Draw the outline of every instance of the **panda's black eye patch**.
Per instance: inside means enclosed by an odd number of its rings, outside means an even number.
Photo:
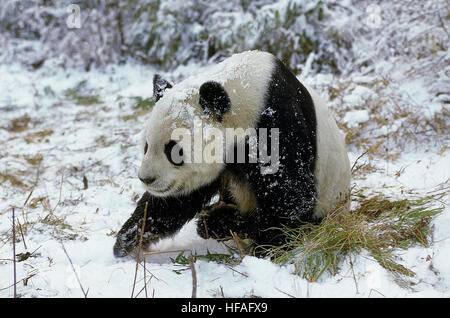
[[[175,141],[174,140],[170,140],[165,146],[164,152],[169,162],[176,166],[180,166],[183,165],[183,150],[181,146]]]
[[[146,141],[144,149],[144,154],[146,154],[148,150],[148,144]]]
[[[219,122],[221,122],[224,115],[226,113],[229,111],[231,104],[230,99],[224,87],[220,83],[212,81],[203,83],[199,90],[199,103],[203,109],[207,114],[214,114]]]

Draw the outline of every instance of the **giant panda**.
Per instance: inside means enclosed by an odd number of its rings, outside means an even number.
[[[138,202],[135,211],[118,232],[117,239],[113,249],[115,256],[122,257],[133,251],[140,239],[143,219],[146,214],[143,242],[146,246],[166,237],[172,236],[185,224],[197,216],[197,232],[201,237],[218,239],[230,235],[230,231],[246,236],[259,245],[279,246],[287,241],[282,228],[297,228],[308,222],[318,222],[331,211],[341,206],[348,209],[350,181],[350,168],[345,143],[334,120],[325,104],[314,90],[300,83],[281,61],[269,53],[258,51],[249,51],[234,55],[211,67],[200,75],[192,76],[174,86],[156,74],[153,80],[155,105],[146,122],[142,141],[143,159],[137,175],[147,190]],[[195,134],[196,122],[201,122],[200,132],[209,127],[225,134],[226,129],[266,129],[266,135],[239,136],[224,144],[223,156],[228,160],[208,162],[204,160],[188,160],[201,148],[193,149],[200,144],[204,148],[211,140],[204,136],[200,141],[184,149],[179,140],[173,138],[174,130],[180,128]],[[256,160],[250,146],[261,143],[261,136],[266,137],[264,142],[270,141],[264,149],[278,150],[277,167],[271,170],[266,161]],[[240,160],[236,156],[242,148]]]

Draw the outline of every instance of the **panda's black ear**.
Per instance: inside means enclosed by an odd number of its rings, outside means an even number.
[[[163,96],[164,92],[167,88],[172,88],[172,86],[169,82],[162,78],[159,74],[155,74],[153,78],[153,97],[155,102],[156,102]]]
[[[199,93],[199,103],[203,109],[207,114],[214,114],[217,118],[219,122],[221,122],[224,114],[230,109],[231,102],[229,97],[225,89],[220,83],[212,81],[208,81],[203,84],[200,88]]]

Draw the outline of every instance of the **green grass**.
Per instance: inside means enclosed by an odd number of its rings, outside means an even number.
[[[232,254],[218,253],[212,253],[208,250],[205,255],[198,254],[194,251],[193,258],[194,262],[200,259],[204,259],[213,262],[229,265],[235,265],[240,263],[240,259],[236,258]],[[184,251],[178,254],[176,258],[171,258],[171,260],[174,264],[181,265],[189,265],[189,257],[185,255]]]
[[[99,98],[99,94],[93,94],[91,90],[87,88],[87,82],[88,81],[84,80],[80,82],[73,88],[67,89],[64,94],[65,94],[65,97],[70,99],[76,102],[77,106],[78,105],[88,106],[96,104],[101,104],[102,102]]]
[[[349,258],[351,265],[355,255],[365,250],[382,266],[394,274],[408,277],[412,277],[416,273],[397,262],[397,253],[402,249],[406,249],[417,244],[424,246],[429,246],[432,232],[430,225],[431,218],[442,211],[443,207],[435,208],[436,198],[431,196],[415,199],[392,200],[380,195],[369,198],[359,199],[359,207],[349,212],[339,209],[330,214],[318,225],[307,225],[299,229],[283,229],[290,240],[283,246],[270,249],[274,262],[284,264],[291,263],[295,264],[295,272],[311,282],[317,281],[322,274],[326,272],[337,274],[344,259]]]
[[[152,108],[155,104],[155,101],[151,98],[143,98],[139,96],[132,96],[134,97],[130,97],[131,101],[131,105],[133,110],[133,113],[121,116],[122,121],[136,120],[141,116],[142,116],[148,113]],[[123,102],[121,97],[118,98],[119,102],[119,107],[123,107],[125,104],[124,100]]]
[[[136,103],[135,104],[133,107],[134,109],[143,110],[147,110],[151,108],[155,105],[153,98],[149,98],[143,99],[142,97],[138,96],[134,97],[132,98],[134,98]]]

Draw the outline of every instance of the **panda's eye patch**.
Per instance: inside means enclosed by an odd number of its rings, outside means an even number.
[[[148,144],[146,141],[144,149],[144,154],[146,154],[148,150]]]
[[[176,166],[180,166],[183,165],[183,150],[181,146],[175,141],[174,140],[170,140],[165,146],[164,152],[169,162]]]

